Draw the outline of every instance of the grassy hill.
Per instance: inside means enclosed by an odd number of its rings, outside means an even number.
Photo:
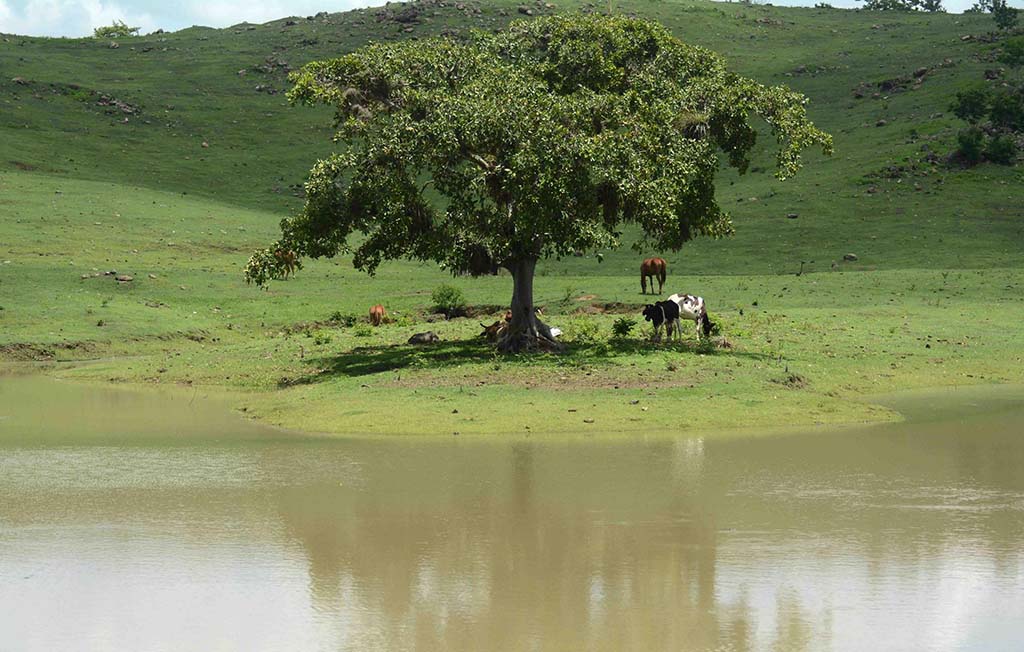
[[[286,73],[309,61],[350,51],[368,42],[502,27],[527,5],[499,2],[417,3],[214,29],[197,28],[116,41],[0,36],[0,356],[9,360],[94,360],[61,373],[136,382],[190,382],[264,392],[249,410],[279,423],[326,430],[372,430],[373,414],[400,398],[425,416],[408,421],[409,431],[444,431],[455,417],[444,406],[467,385],[479,388],[465,402],[494,406],[499,398],[509,407],[458,427],[465,432],[529,425],[516,413],[524,396],[543,396],[553,429],[580,426],[564,402],[615,405],[600,417],[610,430],[671,417],[623,414],[620,390],[671,404],[712,402],[723,426],[763,418],[775,423],[878,418],[877,410],[849,400],[866,392],[952,382],[1019,381],[1024,268],[1024,175],[1019,167],[951,168],[944,163],[959,124],[947,109],[956,90],[979,82],[993,65],[989,16],[906,14],[681,1],[617,3],[616,10],[659,20],[684,40],[721,52],[736,71],[765,83],[785,83],[808,96],[810,117],[836,137],[834,157],[809,156],[803,173],[781,184],[771,174],[770,143],[764,142],[749,174],[722,173],[718,193],[736,221],[737,236],[721,241],[697,240],[669,258],[671,288],[702,293],[725,319],[732,349],[699,358],[689,346],[665,354],[639,342],[589,344],[558,360],[495,360],[485,346],[472,342],[479,318],[430,326],[454,343],[428,353],[397,345],[416,329],[436,284],[453,281],[474,305],[498,307],[511,293],[508,277],[451,280],[433,266],[393,262],[371,279],[354,271],[347,260],[317,262],[265,293],[243,285],[240,273],[250,250],[274,238],[280,218],[301,205],[300,188],[311,162],[331,150],[329,111],[288,107]],[[557,315],[639,303],[636,254],[625,247],[604,256],[545,262],[538,278],[537,298]],[[293,327],[338,313],[361,315],[379,300],[403,320],[369,334],[329,322]],[[531,14],[595,9],[594,4],[529,4]],[[686,366],[659,392],[649,378]],[[320,417],[293,406],[297,400],[318,406]],[[134,279],[122,284],[101,273],[115,270]],[[607,334],[612,316],[594,315]]]

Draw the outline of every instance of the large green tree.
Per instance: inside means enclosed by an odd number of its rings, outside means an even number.
[[[696,235],[723,236],[733,232],[729,216],[715,203],[714,180],[721,159],[743,171],[758,134],[749,118],[759,115],[778,139],[777,176],[783,179],[799,170],[801,152],[810,145],[831,151],[831,138],[807,120],[804,97],[783,87],[766,87],[728,71],[719,57],[706,49],[682,43],[659,24],[629,18],[575,15],[516,22],[498,34],[477,33],[462,41],[445,38],[370,45],[340,58],[310,63],[292,75],[291,102],[335,106],[339,152],[313,166],[306,184],[307,200],[301,214],[282,222],[282,239],[251,257],[246,278],[260,285],[285,273],[281,251],[293,251],[301,257],[330,257],[351,250],[355,266],[372,274],[382,261],[401,257],[435,261],[452,271],[482,273],[496,265],[509,269],[513,280],[512,323],[498,347],[511,352],[553,342],[549,328],[533,314],[533,270],[541,258],[619,245],[623,223],[639,224],[644,245],[674,251]]]

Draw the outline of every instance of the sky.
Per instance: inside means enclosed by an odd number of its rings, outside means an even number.
[[[95,27],[119,20],[140,28],[143,34],[160,28],[172,31],[195,25],[223,27],[242,22],[260,23],[289,16],[314,14],[320,11],[343,11],[363,6],[383,4],[383,0],[229,0],[183,0],[172,2],[165,0],[0,0],[0,33],[8,33],[38,36],[61,36],[76,37],[90,35]],[[959,12],[971,6],[975,0],[943,0],[948,11]],[[773,0],[775,5],[812,5],[818,0]],[[860,6],[855,0],[831,0],[830,4],[839,7]],[[1024,7],[1024,0],[1011,0],[1011,6]]]

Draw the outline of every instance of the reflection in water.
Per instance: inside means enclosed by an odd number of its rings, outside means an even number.
[[[768,438],[634,441],[325,440],[291,439],[237,422],[211,436],[197,424],[197,407],[118,394],[116,410],[132,425],[112,434],[82,422],[86,442],[74,442],[76,425],[64,419],[60,438],[45,428],[50,414],[36,413],[28,435],[21,391],[51,391],[47,380],[0,381],[0,417],[21,409],[20,418],[0,420],[0,650],[100,649],[391,650],[1016,650],[1024,631],[1024,446],[1021,410],[958,421]],[[103,399],[88,391],[60,386],[62,409],[76,410],[76,394],[103,414]]]

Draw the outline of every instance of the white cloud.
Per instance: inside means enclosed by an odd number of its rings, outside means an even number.
[[[0,32],[41,36],[62,36],[77,37],[90,35],[95,27],[121,20],[133,26],[139,26],[144,34],[159,28],[175,30],[194,25],[223,27],[241,22],[261,23],[293,15],[307,15],[322,11],[341,11],[372,4],[383,4],[382,0],[313,0],[254,2],[250,0],[231,0],[219,2],[208,0],[189,0],[171,3],[160,0],[0,0]]]
[[[0,32],[48,36],[85,36],[91,34],[95,27],[110,24],[116,20],[122,20],[145,31],[155,29],[155,21],[147,11],[127,10],[118,4],[99,0],[31,0],[15,5],[5,0],[0,0]]]

